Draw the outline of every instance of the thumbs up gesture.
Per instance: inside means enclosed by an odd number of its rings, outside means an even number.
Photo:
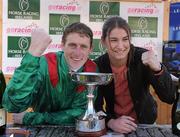
[[[151,70],[156,72],[161,70],[161,65],[157,58],[157,57],[153,51],[146,51],[148,52],[144,52],[142,55],[141,59],[144,65],[149,66],[149,67]]]

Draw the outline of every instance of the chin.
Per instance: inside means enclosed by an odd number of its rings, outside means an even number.
[[[82,61],[72,62],[71,61],[70,66],[74,66],[71,68],[77,69],[81,68],[85,63],[87,61],[84,61],[80,60]]]
[[[126,58],[123,56],[117,56],[113,58],[116,58],[114,59],[121,60]]]
[[[75,65],[71,65],[75,67],[71,67],[75,70],[77,70],[81,68],[81,66],[83,66],[83,64],[81,65],[77,65],[77,63]]]

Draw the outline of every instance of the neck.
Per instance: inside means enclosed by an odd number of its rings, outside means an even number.
[[[114,67],[119,67],[123,66],[127,64],[127,58],[121,59],[116,59],[118,60],[110,58],[110,64]]]

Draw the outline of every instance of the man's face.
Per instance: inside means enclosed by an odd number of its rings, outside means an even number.
[[[81,66],[85,65],[84,64],[87,60],[89,55],[92,50],[90,43],[90,38],[83,34],[75,33],[71,33],[67,35],[65,43],[62,44],[62,49],[64,52],[65,58],[71,70],[78,70]]]

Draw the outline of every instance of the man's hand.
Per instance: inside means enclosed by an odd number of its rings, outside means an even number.
[[[41,56],[51,42],[52,40],[48,34],[46,33],[44,29],[37,29],[33,31],[31,35],[31,43],[28,51],[30,51],[28,52],[34,56],[38,56],[37,57]]]
[[[12,119],[14,124],[23,124],[23,119],[24,115],[28,112],[25,111],[24,112],[18,113],[12,113]]]
[[[156,72],[161,70],[161,65],[157,58],[157,57],[154,53],[153,51],[148,51],[143,53],[141,58],[144,65],[145,65],[149,66],[151,70]]]
[[[121,116],[120,118],[114,119],[109,120],[108,125],[108,127],[112,129],[113,131],[121,133],[129,133],[136,130],[137,126],[134,122],[134,119],[132,117],[126,116]]]

